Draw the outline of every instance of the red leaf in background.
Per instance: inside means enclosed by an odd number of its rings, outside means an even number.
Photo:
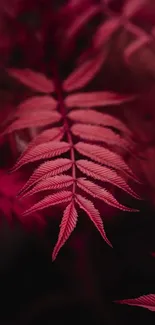
[[[127,17],[129,18],[132,17],[139,11],[148,3],[148,0],[126,0],[126,2],[123,8],[123,14]]]
[[[155,311],[155,294],[150,294],[148,295],[144,295],[137,298],[123,300],[117,301],[115,301],[116,303],[130,305],[130,306],[141,307],[147,309],[151,311]]]
[[[21,173],[19,172],[16,174],[8,174],[7,170],[1,169],[0,170],[0,191],[2,194],[2,195],[10,198],[11,197],[15,197],[15,196],[18,192],[23,182],[21,177]]]
[[[143,36],[139,38],[134,41],[128,46],[126,48],[124,51],[124,58],[127,64],[131,63],[130,62],[130,60],[133,54],[146,44],[149,43],[149,39],[148,35],[143,35]]]
[[[106,58],[107,54],[105,51],[104,53],[100,53],[95,59],[91,60],[85,62],[76,69],[75,69],[73,73],[70,74],[68,78],[64,81],[63,86],[64,90],[67,91],[71,91],[75,90],[80,89],[89,83],[92,79],[97,73],[100,69]]]
[[[16,69],[10,68],[12,69],[7,69],[8,74],[12,77],[17,79],[18,81],[22,83],[26,86],[32,88],[32,90],[33,90],[44,93],[50,93],[54,91],[54,86],[53,82],[46,77],[42,74],[38,72],[33,71],[29,69],[22,70],[18,69]]]
[[[80,29],[91,19],[99,12],[101,11],[101,10],[100,6],[90,6],[82,15],[78,15],[75,19],[72,24],[68,30],[66,34],[66,38],[70,38],[68,39],[75,37],[75,36]]]
[[[93,37],[93,44],[96,49],[100,49],[101,47],[107,43],[112,36],[117,30],[120,25],[120,19],[118,18],[112,18],[108,19],[103,23],[99,26],[94,36]]]
[[[2,15],[5,14],[9,16],[9,17],[16,18],[17,10],[20,4],[21,0],[1,0],[0,5],[0,12]]]
[[[31,227],[32,224],[35,219],[37,221],[36,225],[38,225],[42,227],[45,226],[46,222],[45,221],[39,214],[35,214],[29,218],[28,217],[25,221],[21,216],[27,205],[23,202],[19,202],[19,201],[16,196],[19,190],[23,185],[24,181],[22,178],[22,174],[18,172],[19,173],[13,174],[8,174],[6,170],[1,169],[0,172],[0,209],[6,218],[9,224],[12,225],[14,221],[14,215],[23,223],[25,227]]]

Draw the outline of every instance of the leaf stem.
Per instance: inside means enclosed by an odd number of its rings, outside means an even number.
[[[67,135],[67,138],[70,145],[70,158],[72,162],[72,176],[74,181],[73,184],[73,191],[72,189],[73,197],[74,197],[76,189],[76,181],[75,183],[76,177],[76,169],[75,158],[75,154],[74,145],[71,133],[70,128],[67,117],[65,103],[64,104],[63,91],[62,84],[60,80],[59,79],[58,74],[56,68],[54,68],[53,71],[55,87],[55,91],[57,95],[59,104],[59,109],[61,114],[64,121],[64,128]]]

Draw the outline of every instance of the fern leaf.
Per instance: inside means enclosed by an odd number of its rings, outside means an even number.
[[[121,132],[122,132],[126,135],[127,135],[131,136],[132,134],[128,127],[122,122],[120,120],[113,116],[96,111],[92,109],[77,109],[69,112],[68,117],[73,121],[79,122],[82,123],[93,124],[98,125],[111,127],[116,129]]]
[[[13,169],[13,171],[17,170],[18,169],[24,165],[29,163],[32,162],[43,159],[48,159],[57,156],[61,155],[61,154],[66,152],[69,151],[70,147],[70,146],[67,142],[59,141],[60,142],[52,141],[45,143],[37,145],[37,146],[31,149],[24,155],[22,155],[22,157],[15,165]]]
[[[38,72],[33,71],[29,69],[15,69],[11,68],[13,69],[7,69],[8,74],[12,77],[16,79],[20,82],[24,84],[25,86],[29,87],[34,90],[43,93],[50,93],[54,91],[54,86],[53,82],[46,77],[42,74]]]
[[[117,301],[115,301],[116,303],[128,305],[137,307],[141,307],[147,309],[151,311],[155,311],[155,294],[147,294],[149,295],[144,295],[137,298],[123,300]]]
[[[64,82],[63,85],[64,90],[67,91],[71,91],[75,90],[80,89],[86,85],[88,84],[88,82],[92,80],[92,79],[97,73],[100,69],[106,58],[106,51],[104,54],[102,53],[98,55],[95,59],[91,60],[85,62],[72,73],[69,76]]]
[[[64,134],[64,129],[62,127],[56,128],[58,127],[53,127],[52,129],[48,129],[43,131],[39,134],[31,141],[30,142],[26,148],[22,153],[16,163],[17,165],[19,162],[25,155],[29,150],[40,144],[46,143],[52,141],[59,141],[63,138]],[[15,168],[12,168],[12,172],[14,169]]]
[[[127,150],[129,146],[130,149],[130,143],[119,135],[120,134],[117,134],[112,130],[98,126],[94,126],[85,124],[74,124],[71,128],[71,130],[74,135],[79,137],[85,140],[88,140],[92,142],[101,142],[106,143],[110,145],[119,145],[119,147],[126,148]]]
[[[124,104],[123,103],[132,101],[136,97],[132,95],[119,95],[115,93],[104,91],[106,92],[99,92],[83,93],[79,93],[67,96],[65,100],[65,104],[68,108],[77,107],[82,107],[80,108],[87,107],[85,108],[90,107],[107,106],[116,105]]]
[[[88,144],[86,143],[80,142],[75,145],[76,150],[83,155],[84,155],[93,160],[100,163],[114,168],[117,170],[123,171],[128,173],[129,176],[135,179],[135,176],[131,170],[128,166],[119,155],[111,151],[110,150],[97,145]]]
[[[60,113],[56,111],[49,111],[51,110],[45,111],[40,111],[36,109],[34,110],[29,111],[31,112],[26,112],[26,111],[19,114],[17,113],[16,115],[21,123],[21,124],[32,120],[33,119],[35,125],[36,122],[37,124],[39,120],[45,120],[49,119],[49,123],[47,124],[52,124],[60,121],[61,117]]]
[[[34,186],[30,191],[26,192],[26,194],[22,195],[22,198],[26,196],[30,196],[34,194],[42,191],[51,190],[66,188],[72,185],[74,181],[74,180],[71,176],[67,175],[56,175],[58,176],[49,177],[46,179],[41,181]]]
[[[97,91],[85,93],[68,94],[64,100],[63,93],[85,87],[94,77],[100,69],[106,57],[106,49],[104,53],[99,52],[96,58],[85,62],[73,72],[68,77],[64,82],[60,82],[58,74],[54,78],[56,85],[42,74],[29,70],[9,69],[8,73],[19,81],[33,89],[48,95],[45,96],[36,96],[26,100],[18,106],[15,115],[16,119],[7,129],[4,133],[9,133],[27,128],[51,125],[58,122],[62,123],[59,127],[55,127],[41,132],[37,137],[33,139],[17,161],[12,171],[14,171],[26,164],[34,162],[38,160],[47,159],[48,161],[43,162],[33,173],[19,193],[19,196],[29,196],[42,191],[55,191],[54,193],[46,196],[27,210],[22,216],[26,216],[42,209],[63,203],[68,203],[63,216],[57,243],[54,249],[53,256],[54,260],[61,248],[69,237],[76,225],[77,219],[77,213],[74,204],[74,199],[79,207],[84,210],[99,231],[106,242],[111,246],[111,244],[106,235],[101,217],[99,212],[94,206],[93,202],[81,196],[78,191],[85,191],[92,199],[97,198],[121,210],[130,211],[137,211],[128,208],[122,205],[114,198],[112,194],[99,185],[93,183],[88,177],[104,182],[108,182],[123,190],[135,198],[140,199],[138,195],[134,192],[123,178],[116,171],[122,171],[135,179],[134,175],[121,156],[97,144],[98,142],[121,147],[126,149],[131,148],[132,144],[131,138],[132,134],[123,122],[112,116],[96,111],[94,108],[115,105],[119,105],[134,100],[136,96],[124,95],[106,91]],[[72,33],[76,33],[77,26],[82,23],[82,17],[79,17],[75,23]],[[57,101],[48,94],[58,87],[61,87],[57,91]],[[90,158],[92,161],[82,159],[77,160],[76,150],[79,154]],[[69,152],[70,150],[70,159],[56,157]],[[81,173],[86,175],[88,179],[77,178],[77,173]],[[62,174],[72,168],[71,175]],[[115,20],[113,26],[113,32],[118,25]],[[77,143],[75,138],[79,136],[82,140]],[[122,135],[128,135],[127,139],[123,139]],[[104,38],[108,37],[108,31],[106,31]],[[85,20],[89,16],[86,12]],[[82,143],[86,139],[88,143]],[[116,129],[121,135],[115,132]],[[64,136],[65,141],[62,140]]]
[[[25,113],[23,114],[31,113],[32,109],[33,110],[38,112],[39,110],[40,112],[44,110],[52,110],[56,108],[57,104],[57,102],[53,97],[49,96],[35,96],[31,98],[29,98],[20,104],[17,108],[17,113],[20,117],[20,114]]]
[[[3,133],[3,134],[7,134],[24,129],[28,128],[45,126],[46,125],[53,124],[57,122],[61,119],[61,115],[57,112],[46,112],[42,113],[39,115],[37,111],[35,112],[32,111],[32,112],[24,116],[21,115],[21,117],[13,122]]]
[[[63,138],[64,134],[64,129],[61,127],[53,127],[52,129],[48,129],[43,131],[39,134],[31,141],[26,149],[26,152],[30,150],[31,148],[36,146],[37,145],[52,141],[59,141]],[[24,153],[23,154],[24,156]]]
[[[121,210],[126,211],[134,211],[134,209],[131,209],[120,204],[114,197],[110,192],[96,184],[95,184],[92,182],[83,178],[78,178],[77,181],[77,186],[84,191],[93,197],[97,198],[103,201],[107,204]]]
[[[139,199],[139,197],[129,186],[122,177],[117,174],[117,172],[112,170],[108,168],[97,164],[90,161],[84,160],[78,160],[76,163],[77,166],[80,171],[90,177],[100,180],[104,182],[108,182],[123,190],[129,194],[137,199]]]
[[[112,18],[108,19],[98,27],[97,31],[93,37],[93,42],[94,48],[99,49],[106,43],[108,42],[114,32],[116,32],[118,28],[120,25],[120,19],[118,18]]]
[[[66,208],[64,212],[62,220],[60,226],[60,230],[57,243],[56,244],[53,251],[52,258],[54,261],[56,257],[61,248],[65,243],[73,231],[76,226],[78,217],[78,215],[74,205],[74,204],[73,200]]]
[[[102,220],[100,216],[99,211],[95,208],[93,203],[89,200],[83,197],[79,194],[77,194],[75,199],[81,209],[85,211],[85,212],[89,217],[94,224],[96,228],[97,228],[101,235],[108,245],[112,247],[112,245],[108,239],[105,232]]]
[[[71,201],[72,197],[72,192],[70,191],[60,191],[62,192],[54,193],[56,194],[46,196],[46,197],[37,203],[35,204],[30,208],[23,213],[23,216],[26,216],[38,211],[42,210],[48,207],[61,204],[67,202]]]
[[[23,194],[26,191],[33,185],[38,182],[44,179],[47,179],[48,177],[55,176],[62,173],[63,172],[69,170],[72,166],[72,161],[69,159],[64,158],[60,158],[52,161],[48,161],[44,163],[43,163],[36,169],[27,182],[24,186],[19,193],[19,195]]]

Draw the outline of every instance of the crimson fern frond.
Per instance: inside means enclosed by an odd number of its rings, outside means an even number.
[[[119,154],[104,146],[114,145],[114,147],[120,147],[126,150],[132,146],[132,133],[124,123],[117,118],[101,111],[104,107],[113,106],[119,106],[127,102],[134,100],[135,96],[130,95],[126,95],[105,91],[83,92],[73,93],[75,90],[80,89],[90,82],[99,70],[105,58],[100,53],[98,59],[93,59],[86,62],[69,75],[64,81],[60,81],[56,72],[52,81],[40,73],[35,72],[28,69],[23,70],[7,69],[8,73],[22,83],[36,91],[44,94],[34,96],[20,103],[15,113],[15,120],[7,128],[4,132],[4,134],[16,132],[25,128],[32,128],[38,126],[46,127],[46,129],[41,131],[29,144],[24,153],[23,152],[12,170],[14,171],[26,164],[42,160],[39,167],[35,169],[27,182],[21,190],[18,196],[23,197],[32,195],[42,191],[45,191],[45,197],[24,212],[23,217],[51,206],[65,204],[67,203],[63,216],[57,243],[53,252],[53,259],[55,259],[59,251],[74,229],[76,225],[78,217],[78,206],[87,214],[98,230],[105,241],[112,246],[106,235],[100,211],[94,205],[94,197],[107,204],[124,211],[138,211],[120,204],[110,192],[98,184],[98,181],[112,184],[137,199],[140,199],[139,195],[130,187],[127,180],[130,179],[138,181],[133,172]],[[55,98],[49,94],[55,90]],[[46,195],[46,191],[51,191],[51,194]],[[86,197],[82,197],[82,192],[85,192]],[[82,159],[81,155],[88,159]],[[66,173],[71,170],[71,174]],[[73,92],[68,94],[69,90]],[[86,179],[82,177],[85,175]]]

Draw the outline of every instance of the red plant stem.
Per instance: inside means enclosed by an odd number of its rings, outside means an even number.
[[[72,176],[74,181],[73,184],[73,192],[72,190],[73,198],[74,198],[76,187],[76,174],[75,155],[74,144],[73,142],[71,133],[68,121],[66,114],[66,108],[64,102],[63,95],[63,91],[62,84],[58,77],[58,73],[57,73],[56,69],[53,69],[54,74],[55,90],[58,97],[60,112],[64,121],[64,128],[67,135],[67,138],[70,145],[70,156],[72,163]],[[55,64],[52,65],[55,66]]]

